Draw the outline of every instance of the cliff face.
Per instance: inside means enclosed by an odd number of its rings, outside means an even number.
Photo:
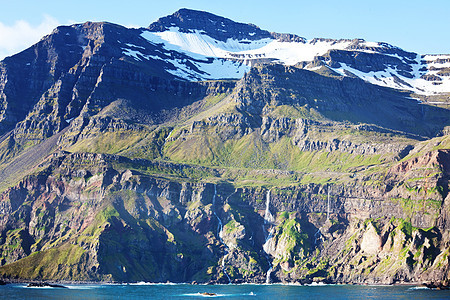
[[[269,189],[260,187],[235,188],[230,184],[194,182],[187,178],[175,181],[149,175],[161,167],[171,169],[171,165],[160,166],[117,156],[94,154],[56,154],[46,162],[43,171],[25,179],[2,194],[0,216],[2,264],[0,271],[6,277],[17,278],[84,280],[206,282],[265,282],[268,275],[271,282],[324,280],[332,282],[390,283],[395,282],[446,280],[448,273],[448,251],[449,241],[448,197],[442,186],[448,186],[448,151],[438,151],[423,158],[408,160],[395,166],[387,176],[396,187],[386,192],[386,186],[367,185],[311,184]],[[410,187],[421,180],[398,177],[398,170],[408,168],[410,172],[421,172],[428,182],[419,189]],[[147,166],[138,172],[123,167]],[[428,178],[429,173],[432,168],[439,172]],[[198,172],[186,167],[185,173]],[[274,269],[267,274],[270,265]]]
[[[410,98],[404,93],[370,84],[357,78],[326,76],[294,67],[279,65],[261,65],[251,69],[238,84],[234,96],[240,109],[257,114],[266,113],[270,106],[294,105],[317,110],[323,117],[337,122],[348,121],[355,123],[375,124],[381,127],[423,136],[434,136],[443,129],[442,125],[448,122],[447,111],[438,108],[424,106]],[[422,124],[417,124],[417,120],[422,120],[426,127],[421,128]],[[431,116],[437,117],[432,121]]]

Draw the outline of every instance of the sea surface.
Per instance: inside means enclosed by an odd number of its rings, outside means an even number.
[[[66,285],[68,289],[56,288],[29,288],[24,284],[11,284],[0,287],[0,299],[7,299],[189,299],[208,298],[231,299],[268,299],[272,300],[285,299],[396,299],[450,299],[450,291],[432,290],[414,286],[366,286],[344,285],[310,285],[306,286],[294,285],[256,285],[252,284],[232,285],[200,285],[178,284],[153,284],[140,283],[116,285],[112,284],[94,285]],[[201,293],[212,293],[216,295],[207,296]]]

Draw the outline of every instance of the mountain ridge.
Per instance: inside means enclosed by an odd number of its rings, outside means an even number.
[[[187,9],[181,9],[173,14],[156,21],[146,28],[128,30],[136,35],[132,40],[141,42],[132,43],[123,40],[122,53],[137,61],[153,60],[170,61],[171,67],[166,64],[165,70],[178,69],[168,72],[185,80],[230,79],[239,79],[253,63],[276,62],[289,65],[300,65],[304,68],[315,71],[319,66],[323,66],[343,76],[355,76],[378,85],[407,90],[417,94],[419,99],[423,99],[427,95],[449,94],[448,67],[446,63],[449,57],[445,55],[419,55],[382,42],[367,42],[361,39],[333,39],[315,38],[308,41],[303,38],[290,34],[271,33],[256,26],[237,22],[205,12]],[[214,34],[221,31],[215,30],[212,22],[224,22],[232,29],[223,37],[214,38]],[[152,44],[164,44],[159,56],[142,49],[149,47],[148,43],[142,43],[142,37]],[[167,51],[183,52],[188,55],[190,63],[186,64],[182,54],[171,58],[160,54]],[[371,65],[378,64],[376,69],[367,69],[367,63]],[[95,24],[87,21],[86,26]],[[177,24],[186,28],[170,25]],[[357,58],[349,61],[350,56]],[[97,24],[113,24],[105,22]],[[187,29],[191,24],[194,28]],[[231,63],[236,60],[241,63]],[[254,32],[257,28],[259,33]]]
[[[224,38],[214,39],[213,35],[200,26],[195,24],[196,29],[188,31],[178,28],[167,21],[170,26],[158,27],[159,36],[168,42],[176,45],[198,54],[227,58],[241,58],[248,64],[255,62],[276,60],[285,64],[291,65],[303,62],[310,62],[304,66],[312,70],[318,65],[315,56],[328,55],[327,51],[332,49],[349,51],[351,55],[362,53],[370,54],[375,53],[380,54],[382,68],[375,71],[384,71],[374,75],[367,74],[360,64],[356,66],[347,66],[344,61],[337,60],[337,65],[324,64],[339,72],[343,76],[347,76],[346,72],[379,85],[410,90],[416,93],[423,94],[449,92],[447,77],[435,77],[434,67],[432,57],[417,54],[405,51],[397,47],[384,43],[367,42],[361,39],[345,40],[339,40],[316,38],[309,41],[294,35],[291,39],[288,34],[270,33],[266,31],[264,35],[257,35],[260,39],[255,39],[253,35],[249,38],[249,28],[244,38],[236,31],[234,38],[230,33]],[[199,18],[205,12],[182,9],[169,17],[177,19],[185,15],[185,19],[192,19],[191,13]],[[198,39],[197,43],[206,43],[207,51],[194,48],[189,44],[188,39]],[[211,14],[206,13],[205,19],[210,21]],[[205,35],[212,38],[212,41],[201,37]],[[363,74],[358,74],[357,71],[363,71]],[[422,61],[422,57],[429,59]],[[398,67],[401,72],[396,72]],[[386,66],[394,66],[392,69]],[[407,72],[401,71],[407,68]],[[440,84],[443,88],[437,88]],[[448,57],[443,55],[444,60]],[[241,23],[232,23],[237,24],[246,25]],[[159,24],[157,20],[154,24]]]

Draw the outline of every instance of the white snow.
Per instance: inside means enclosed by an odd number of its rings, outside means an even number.
[[[197,30],[192,33],[185,33],[179,32],[177,27],[171,27],[170,30],[162,32],[154,32],[145,31],[140,35],[150,42],[156,44],[164,43],[167,49],[173,50],[186,53],[198,54],[202,56],[223,58],[227,57],[229,52],[233,53],[248,50],[256,49],[274,40],[271,39],[265,39],[256,41],[244,40],[238,41],[240,40],[229,39],[225,42],[216,40]]]
[[[441,55],[437,54],[439,55],[426,55],[422,58],[426,61],[434,61],[438,59],[450,59],[450,55]]]
[[[191,61],[195,66],[207,74],[200,74],[189,68],[181,61],[176,59],[174,60],[169,60],[176,68],[176,70],[166,70],[170,73],[188,80],[197,80],[220,79],[237,79],[242,77],[245,73],[249,71],[249,67],[239,62],[216,58],[211,61],[213,62],[203,61]]]
[[[145,49],[145,47],[132,44],[128,43],[126,43],[124,44],[131,48],[136,48]]]
[[[235,52],[235,54],[243,54],[247,57],[255,57],[262,56],[275,59],[287,65],[294,65],[302,61],[312,61],[315,56],[323,55],[328,51],[332,49],[344,49],[351,43],[349,42],[334,43],[325,41],[316,42],[316,44],[295,42],[281,42],[277,40],[272,40],[271,42],[258,49]]]
[[[322,68],[322,66],[318,66],[314,67],[306,67],[306,69],[310,71],[314,71],[318,70]]]
[[[346,76],[344,70],[350,72],[360,78],[373,84],[380,85],[393,88],[403,88],[403,86],[395,81],[393,75],[399,77],[395,70],[389,67],[382,71],[375,72],[373,71],[366,73],[353,68],[341,62],[341,68],[333,69],[341,74],[341,75]]]
[[[367,47],[379,47],[379,46],[378,42],[372,42],[364,41],[362,44]]]
[[[431,68],[431,67],[438,68],[450,68],[450,62],[441,63],[437,62],[430,62],[432,63],[428,63],[428,67]]]
[[[162,44],[166,50],[162,54],[170,57],[171,53],[166,51],[175,51],[187,53],[192,59],[188,60],[203,72],[198,72],[188,67],[186,59],[171,59],[165,60],[173,65],[176,69],[168,69],[167,72],[179,77],[189,80],[226,79],[240,79],[250,68],[239,61],[218,58],[213,55],[203,55],[204,51],[199,51],[205,44],[201,45],[195,38],[200,33],[192,34],[186,38],[183,34],[178,35],[180,45],[186,47],[188,51],[175,44],[170,44],[160,38],[158,35],[145,31],[143,37],[149,42],[153,44]],[[164,58],[153,55],[146,55],[135,49],[145,49],[145,47],[127,43],[125,45],[130,48],[122,47],[123,54],[133,58],[134,59],[140,61],[152,59],[163,60]]]
[[[141,36],[150,43],[163,45],[166,55],[170,56],[170,50],[184,53],[193,59],[189,61],[206,73],[202,74],[187,67],[186,62],[174,59],[169,61],[178,69],[168,71],[173,74],[189,80],[196,80],[230,78],[241,78],[249,68],[253,61],[263,58],[287,65],[293,65],[304,61],[309,62],[333,49],[345,50],[356,44],[353,40],[314,40],[310,40],[305,43],[295,42],[282,42],[273,38],[267,38],[259,40],[244,40],[229,39],[222,41],[216,40],[209,36],[204,31],[192,30],[188,33],[180,32],[178,27],[174,26],[163,32],[151,32],[143,29]],[[443,80],[437,85],[430,81],[426,81],[420,77],[425,74],[436,74],[437,71],[428,70],[433,67],[437,68],[450,67],[450,62],[438,63],[437,59],[450,59],[450,55],[427,55],[423,56],[417,55],[416,60],[417,64],[411,64],[413,78],[407,78],[400,75],[394,66],[388,66],[382,71],[365,73],[344,64],[339,68],[332,69],[347,77],[345,71],[350,72],[362,79],[374,84],[399,89],[405,89],[421,94],[432,94],[446,92],[450,92],[450,76],[440,76]],[[363,49],[355,51],[370,53],[377,53],[376,48],[395,48],[385,43],[358,41],[361,46],[375,48],[371,50]],[[124,54],[138,60],[151,58],[135,50],[143,47],[131,44],[125,44],[132,49],[124,48]],[[384,54],[401,60],[406,63],[405,58],[397,54]],[[419,71],[425,67],[428,71]],[[257,33],[253,32],[249,36],[253,36]],[[156,59],[162,58],[150,57]]]
[[[126,48],[122,48],[122,53],[135,59],[135,60],[142,61],[143,59],[147,60],[152,59],[158,60],[162,60],[164,59],[159,56],[144,54],[137,50],[133,50]],[[139,48],[145,49],[145,47],[144,47],[133,45],[134,49],[135,48],[141,49]],[[126,44],[129,45],[131,44]]]
[[[407,78],[400,75],[395,70],[388,66],[384,71],[364,73],[345,64],[341,63],[341,68],[333,69],[336,71],[345,76],[344,69],[352,73],[360,78],[373,84],[399,89],[403,89],[410,90],[419,94],[431,95],[437,93],[450,92],[450,78],[443,78],[440,85],[434,85],[432,81],[428,81],[421,78],[415,74],[414,78]],[[403,84],[400,82],[396,81],[393,75],[394,75],[411,86]]]
[[[128,56],[132,57],[136,60],[140,61],[142,60],[138,55],[138,54],[142,56],[142,52],[141,54],[139,51],[128,49],[123,49],[123,53]]]
[[[249,40],[243,40],[229,39],[225,42],[216,40],[196,30],[192,33],[183,33],[179,31],[177,27],[172,27],[168,30],[163,32],[154,32],[145,31],[141,34],[144,38],[153,43],[164,43],[172,50],[180,51],[191,54],[199,54],[207,57],[230,58],[236,58],[237,55],[242,58],[249,59],[255,59],[261,57],[272,58],[288,65],[293,65],[302,61],[309,61],[313,60],[315,56],[324,54],[331,49],[344,49],[350,45],[352,41],[345,41],[338,43],[334,41],[320,41],[315,43],[283,42],[270,38],[253,41]]]

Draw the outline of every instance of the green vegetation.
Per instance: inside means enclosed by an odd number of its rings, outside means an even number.
[[[95,134],[91,133],[91,137],[85,138],[78,142],[73,146],[72,146],[67,150],[74,152],[93,152],[97,153],[118,154],[129,150],[130,146],[134,145],[139,142],[145,137],[144,133],[138,131],[124,130],[113,132],[107,132],[99,134]]]
[[[234,220],[230,220],[227,224],[224,225],[223,230],[224,230],[226,234],[231,234],[237,230],[238,230],[238,226],[240,226],[240,224]]]
[[[412,236],[413,227],[410,222],[406,221],[402,219],[399,219],[400,223],[397,228],[401,231],[407,236],[409,237]]]
[[[293,119],[298,119],[298,118],[314,120],[324,120],[325,118],[315,109],[310,107],[306,104],[302,106],[293,104],[295,105],[289,105],[269,106],[270,111],[268,115],[269,116],[274,118],[285,117]],[[293,94],[292,97],[297,98]]]
[[[446,149],[450,149],[450,134],[449,136],[448,134],[443,136],[434,138],[418,143],[415,147],[415,151],[412,152],[408,155],[402,159],[402,161],[406,161],[411,159],[414,158],[422,156],[429,152],[437,150]]]
[[[287,216],[284,214],[280,216],[281,223],[277,227],[274,235],[274,239],[277,240],[277,243],[281,243],[284,245],[283,252],[282,256],[275,258],[275,263],[280,263],[291,259],[295,260],[299,260],[304,259],[304,255],[308,254],[311,250],[311,247],[309,243],[309,238],[307,234],[302,230],[299,220],[294,217],[292,218],[284,218]],[[300,253],[302,254],[300,258]]]
[[[11,278],[24,279],[47,280],[51,279],[54,280],[88,280],[89,278],[86,271],[80,263],[85,250],[77,245],[65,244],[65,245],[40,252],[36,252],[16,262],[0,267],[0,274]]]
[[[400,203],[403,209],[404,214],[410,219],[417,213],[419,212],[424,214],[429,215],[433,218],[437,218],[439,214],[440,209],[442,205],[442,201],[433,199],[426,198],[421,198],[417,199],[405,198],[399,198],[391,199],[392,202],[396,203]]]
[[[177,162],[184,162],[212,167],[240,168],[257,169],[277,169],[306,172],[329,171],[336,172],[334,171],[344,172],[355,168],[380,164],[384,162],[385,158],[378,154],[374,155],[360,155],[337,151],[333,152],[328,152],[324,150],[309,152],[306,151],[302,152],[292,142],[291,138],[283,137],[279,141],[269,144],[263,141],[256,132],[238,139],[229,140],[222,142],[215,135],[205,134],[194,135],[186,140],[178,140],[169,144],[167,150],[166,155],[171,159]]]

